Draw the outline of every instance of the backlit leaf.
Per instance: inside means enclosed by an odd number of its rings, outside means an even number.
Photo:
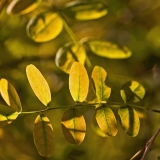
[[[79,45],[78,47],[76,44],[72,43],[68,43],[66,44],[58,50],[56,55],[55,62],[57,66],[58,67],[62,70],[68,74],[70,73],[70,69],[73,63],[77,61],[84,65],[86,58],[86,53],[83,47],[84,46]]]
[[[101,67],[97,66],[95,66],[92,72],[92,78],[94,82],[96,93],[97,97],[102,101],[106,101],[110,96],[111,90],[111,88],[107,87],[105,84],[105,82],[107,75],[106,71]]]
[[[64,135],[68,142],[72,143],[73,144],[79,144],[84,140],[86,131],[86,125],[85,120],[83,116],[80,111],[75,108],[70,108],[66,110],[63,115],[61,123],[62,128],[63,132]]]
[[[86,98],[88,93],[89,85],[89,80],[87,72],[84,66],[78,62],[74,62],[71,68],[69,78],[69,89],[73,99],[76,102],[83,102]]]
[[[137,113],[134,109],[129,106],[121,106],[119,110],[118,109],[118,113],[120,120],[121,125],[126,134],[128,134],[130,136],[134,137],[139,133],[140,125],[140,121]]]
[[[37,7],[41,2],[43,0],[13,0],[9,5],[7,9],[7,13],[10,14],[25,14],[30,12],[36,8],[37,8]]]
[[[137,82],[135,81],[131,81],[126,83],[122,86],[122,88],[120,92],[121,96],[125,103],[126,102],[137,102],[141,100],[141,98],[142,100],[145,94],[145,90],[143,86]]]
[[[108,136],[114,136],[116,135],[118,131],[117,122],[114,114],[112,110],[106,105],[102,104],[102,105],[96,108],[95,116],[98,124],[101,130]]]
[[[15,89],[12,85],[13,84],[11,84],[5,79],[1,79],[0,84],[0,92],[2,96],[2,97],[7,104],[7,105],[11,107],[18,112],[21,112],[22,110],[22,108],[20,100],[18,95]]]
[[[74,1],[69,3],[68,3],[65,8],[64,10],[65,14],[72,18],[74,18],[74,19],[83,21],[84,20],[89,20],[96,19],[100,18],[104,16],[108,13],[108,9],[106,5],[103,3],[98,1],[96,2],[80,2]]]
[[[88,41],[86,43],[89,47],[92,52],[97,55],[103,57],[113,59],[124,59],[129,58],[132,54],[130,50],[125,46],[124,47],[120,47],[116,44],[111,43],[106,41],[92,40]]]
[[[46,157],[50,157],[52,155],[54,148],[54,144],[53,129],[51,124],[49,120],[45,115],[41,114],[39,115],[38,115],[34,123],[34,129],[33,134],[34,138],[34,142],[38,151],[40,155]]]
[[[6,126],[11,123],[13,122],[11,121],[14,121],[18,116],[18,112],[16,112],[13,108],[0,104],[0,127],[2,127]]]
[[[34,41],[39,42],[45,42],[51,40],[55,38],[59,35],[63,28],[63,21],[60,16],[56,13],[52,12],[44,12],[31,19],[30,20],[27,26],[27,32],[28,36],[34,40]]]
[[[31,86],[31,87],[38,98],[46,107],[51,100],[51,95],[49,86],[47,82],[44,78],[40,71],[33,65],[31,64],[26,67],[26,71],[27,77]]]

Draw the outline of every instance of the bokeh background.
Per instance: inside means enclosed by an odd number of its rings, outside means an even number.
[[[146,90],[146,94],[143,100],[136,104],[145,108],[152,108],[160,110],[160,19],[160,0],[103,0],[108,6],[108,14],[100,19],[80,22],[67,17],[66,18],[70,27],[78,39],[86,37],[93,37],[97,39],[106,40],[121,45],[125,45],[133,52],[130,58],[122,60],[109,59],[101,57],[88,53],[88,56],[93,66],[98,65],[104,67],[108,74],[106,83],[112,88],[112,93],[109,100],[112,102],[123,102],[120,96],[120,89],[123,84],[130,80],[136,80],[142,84]],[[115,137],[103,138],[95,134],[91,127],[91,119],[94,113],[94,107],[82,107],[81,110],[85,117],[87,125],[87,132],[84,142],[77,146],[68,143],[64,137],[61,128],[61,120],[64,110],[60,109],[51,111],[45,113],[49,118],[54,128],[55,148],[52,157],[48,158],[41,157],[38,153],[34,144],[32,134],[34,121],[37,115],[36,114],[24,115],[20,115],[12,124],[0,129],[0,160],[91,160],[129,160],[137,151],[141,149],[156,131],[160,125],[160,113],[156,113],[142,109],[137,110],[139,114],[141,122],[141,127],[138,136],[132,138],[125,134],[118,121],[119,131]],[[39,43],[35,42],[28,37],[26,33],[26,25],[28,21],[36,12],[44,10],[44,6],[49,6],[48,0],[43,0],[38,9],[27,14],[18,16],[6,14],[6,9],[11,0],[0,0],[0,78],[6,78],[16,89],[20,97],[24,111],[40,110],[45,108],[36,97],[29,85],[26,75],[25,69],[28,64],[34,64],[43,74],[50,86],[52,94],[52,101],[50,106],[55,107],[68,105],[73,103],[68,86],[68,75],[59,69],[55,64],[55,56],[58,49],[67,42],[73,41],[64,28],[59,36],[52,40],[44,43]],[[160,156],[160,136],[158,136],[147,156],[146,160],[157,160],[157,157]],[[61,9],[69,0],[54,0],[54,5]],[[117,118],[117,108],[113,108],[113,109]],[[1,97],[0,103],[5,104]],[[138,156],[137,160],[141,159]]]

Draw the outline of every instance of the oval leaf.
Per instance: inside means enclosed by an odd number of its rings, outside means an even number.
[[[105,82],[107,75],[106,71],[101,67],[97,66],[95,66],[92,72],[92,78],[94,82],[95,86],[96,94],[98,98],[102,101],[106,101],[110,96],[111,90],[111,88],[107,87],[105,84]]]
[[[2,127],[6,126],[11,123],[13,122],[11,121],[14,121],[18,116],[18,112],[16,112],[13,108],[3,105],[0,104],[0,127]]]
[[[117,122],[114,114],[112,110],[107,106],[103,104],[102,105],[96,108],[95,116],[98,124],[101,130],[108,136],[114,136],[116,135],[118,131]]]
[[[119,110],[118,109],[118,113],[120,120],[121,125],[126,134],[128,134],[130,136],[134,137],[139,133],[140,125],[140,121],[137,113],[134,109],[129,106],[121,106]]]
[[[87,72],[84,66],[81,64],[77,62],[74,62],[71,68],[69,78],[69,89],[73,99],[74,99],[75,102],[83,102],[86,98],[88,93],[89,85],[89,80]]]
[[[63,28],[63,21],[60,16],[56,13],[50,12],[45,12],[43,13],[38,15],[38,16],[31,18],[27,26],[27,32],[28,36],[34,40],[34,41],[39,42],[45,42],[51,40],[55,38],[59,35]]]
[[[51,100],[51,95],[49,86],[47,82],[44,78],[40,71],[33,65],[31,64],[26,67],[26,71],[27,77],[31,86],[31,87],[38,98],[46,107]]]
[[[86,58],[86,53],[83,47],[84,46],[79,45],[78,47],[76,44],[72,43],[68,43],[66,44],[57,51],[56,55],[55,62],[57,66],[58,67],[62,70],[68,74],[70,73],[70,69],[73,63],[77,61],[84,65]]]
[[[125,103],[128,102],[137,102],[141,100],[141,98],[142,100],[145,94],[145,90],[143,86],[137,82],[135,81],[131,81],[126,83],[122,86],[122,88],[120,92],[121,96]]]
[[[118,45],[110,43],[110,42],[105,41],[93,40],[89,40],[91,41],[87,41],[86,43],[89,47],[92,52],[97,55],[103,57],[113,59],[124,59],[129,58],[132,54],[130,50],[126,47],[125,46],[123,47],[119,47]]]
[[[0,84],[0,92],[2,96],[2,97],[7,104],[7,105],[11,107],[15,110],[19,112],[23,111],[22,110],[22,108],[20,100],[18,95],[15,89],[12,85],[13,84],[11,84],[5,79],[1,79]]]
[[[73,1],[75,2],[71,2],[67,4],[64,10],[65,14],[72,18],[74,18],[74,19],[83,21],[84,20],[91,20],[100,18],[104,16],[108,13],[108,9],[106,5],[104,3],[100,2],[77,2]]]
[[[7,13],[10,14],[25,14],[30,12],[36,8],[37,8],[37,7],[41,2],[43,0],[13,0],[9,5],[7,8]]]
[[[86,125],[85,120],[83,116],[80,112],[80,111],[75,108],[70,108],[66,110],[63,115],[61,123],[62,128],[63,132],[64,135],[68,142],[72,143],[73,144],[79,144],[84,140],[86,131]]]
[[[41,114],[39,115],[38,115],[34,123],[34,131],[33,129],[34,142],[38,151],[40,155],[46,157],[50,157],[52,155],[54,147],[53,145],[54,143],[53,133],[53,129],[51,124],[49,120],[45,115]]]

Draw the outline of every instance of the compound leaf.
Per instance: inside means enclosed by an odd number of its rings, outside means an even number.
[[[67,4],[66,3],[66,7],[64,9],[65,14],[72,18],[74,18],[74,19],[82,21],[87,20],[91,20],[100,18],[104,16],[108,13],[108,8],[104,3],[97,1],[99,2],[77,2],[73,1],[75,2],[71,2]]]
[[[32,18],[27,25],[27,32],[28,36],[34,40],[34,41],[39,42],[45,42],[51,40],[55,38],[59,35],[63,28],[63,21],[59,15],[57,13],[51,12],[47,11],[49,12],[46,12],[42,13],[37,16]]]
[[[27,77],[31,86],[31,87],[38,98],[46,107],[51,100],[51,95],[49,86],[47,82],[41,73],[34,65],[31,64],[26,67],[26,71]]]
[[[18,95],[15,89],[12,84],[7,81],[6,79],[2,78],[0,82],[0,92],[2,96],[2,97],[7,104],[7,105],[11,107],[18,112],[21,112],[22,110],[22,108],[20,100]]]
[[[116,135],[118,131],[117,122],[114,114],[112,110],[106,105],[102,104],[102,105],[96,108],[95,116],[96,118],[97,123],[102,131],[108,136],[114,136]]]
[[[57,51],[56,55],[55,62],[57,66],[58,67],[66,73],[68,74],[70,73],[70,69],[73,63],[77,61],[84,65],[86,58],[86,53],[82,45],[77,45],[73,43],[68,43],[66,44]]]
[[[53,152],[54,146],[53,146],[54,144],[53,129],[51,124],[49,120],[45,115],[41,114],[39,115],[38,115],[34,123],[34,131],[33,129],[34,142],[38,151],[40,155],[45,157],[49,157],[51,156]]]
[[[140,121],[137,113],[134,109],[129,106],[121,106],[119,110],[118,109],[118,113],[120,120],[121,125],[126,134],[128,134],[130,136],[134,137],[139,133],[140,125]]]
[[[124,47],[120,47],[116,44],[113,44],[109,42],[105,41],[94,40],[90,40],[90,41],[85,42],[89,47],[92,52],[97,55],[103,57],[113,59],[124,59],[129,58],[132,54],[130,50],[125,46]]]
[[[73,144],[79,144],[84,140],[86,131],[86,125],[85,120],[83,116],[80,111],[75,108],[70,108],[66,110],[63,115],[61,123],[62,128],[63,132],[64,135],[68,142],[72,143]]]
[[[87,72],[84,66],[78,62],[74,62],[71,68],[69,78],[69,89],[73,99],[76,102],[83,102],[86,98],[88,93],[89,85],[89,80]]]
[[[7,13],[10,14],[25,14],[30,12],[36,8],[37,8],[37,7],[41,2],[43,0],[13,0],[9,5],[7,8]]]
[[[126,83],[122,86],[122,87],[120,91],[121,96],[125,103],[126,102],[137,102],[141,100],[141,98],[142,100],[145,94],[145,90],[143,86],[137,82],[135,81],[131,81]]]
[[[18,116],[18,112],[16,112],[13,108],[0,104],[0,127],[2,127],[6,126],[11,123],[13,122],[11,121],[14,121]]]
[[[105,82],[107,75],[106,71],[101,67],[97,66],[95,66],[92,72],[92,78],[94,82],[95,86],[96,94],[98,98],[102,101],[106,101],[110,96],[111,90],[111,88],[107,87],[105,84]]]

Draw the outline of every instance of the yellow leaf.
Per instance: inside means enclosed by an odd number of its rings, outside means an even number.
[[[46,157],[50,157],[52,155],[54,147],[54,146],[53,129],[51,124],[49,120],[45,115],[41,114],[39,115],[38,115],[34,123],[34,131],[33,129],[34,142],[38,151],[40,155]]]
[[[11,107],[15,110],[19,112],[23,111],[22,110],[22,108],[20,100],[18,95],[15,89],[12,85],[13,84],[10,84],[7,80],[2,78],[0,82],[0,92],[2,96],[2,97],[7,104],[7,105]]]
[[[84,66],[81,64],[77,62],[74,62],[71,68],[69,78],[69,86],[70,92],[74,101],[77,102],[83,102],[86,98],[88,93],[89,85],[89,80],[87,72]]]
[[[38,98],[46,107],[51,100],[51,95],[49,86],[47,82],[44,78],[40,71],[33,65],[31,64],[26,67],[26,71],[27,77],[31,86],[31,87]]]
[[[57,13],[51,12],[47,11],[49,12],[46,12],[42,13],[37,16],[32,18],[27,25],[27,32],[28,36],[34,40],[34,41],[39,42],[45,42],[51,40],[55,38],[59,35],[63,28],[63,21],[59,15]]]
[[[61,123],[62,128],[63,132],[64,135],[68,142],[72,143],[73,144],[79,144],[84,140],[86,131],[86,125],[85,120],[83,116],[80,112],[80,111],[75,108],[70,108],[66,110],[63,115]]]

